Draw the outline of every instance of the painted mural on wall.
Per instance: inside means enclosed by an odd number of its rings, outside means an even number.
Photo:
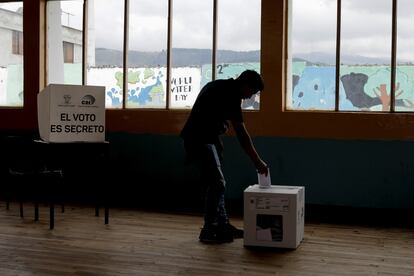
[[[87,71],[87,75],[88,85],[98,85],[105,86],[105,104],[106,108],[111,108],[122,107],[123,96],[122,95],[122,84],[117,81],[119,74],[122,74],[123,69],[118,67],[110,68],[98,68],[90,67]]]
[[[156,108],[165,107],[166,96],[165,91],[165,78],[166,72],[165,68],[131,68],[128,73],[128,86],[127,101],[126,103],[127,107],[135,108],[139,107]],[[119,93],[121,93],[123,74],[122,72],[117,72],[116,76],[117,82],[117,86],[119,89]],[[108,96],[113,96],[109,90]],[[121,103],[117,101],[117,108]]]
[[[166,68],[160,67],[158,68],[129,68],[128,73],[128,89],[126,106],[129,108],[166,108]],[[204,65],[201,67],[188,67],[172,68],[171,80],[170,103],[170,108],[188,109],[192,107],[202,86],[211,80],[211,65]],[[111,68],[88,68],[88,85],[102,85],[106,87],[106,108],[122,108],[122,90],[123,68],[117,67]],[[239,64],[221,64],[217,66],[218,78],[223,79],[232,77],[237,78],[240,73],[247,69],[259,71],[259,63],[241,63]],[[260,102],[259,96],[257,95],[243,102],[243,108],[248,109],[258,109]]]
[[[159,68],[130,68],[128,72],[128,89],[126,106],[129,108],[166,108],[166,68]],[[200,90],[200,82],[201,72],[200,68],[192,67],[185,67],[181,68],[174,68],[172,71],[171,83],[170,106],[173,108],[191,108]],[[122,108],[122,92],[123,68],[90,68],[88,71],[88,84],[104,85],[106,88],[106,107],[113,108]]]
[[[390,68],[386,66],[341,66],[341,72],[339,90],[339,105],[341,111],[388,111],[390,102]],[[335,105],[335,68],[331,66],[307,66],[305,62],[294,62],[292,68],[292,92],[288,98],[288,104],[291,109],[308,110],[333,110]],[[166,68],[130,68],[128,79],[127,107],[134,108],[166,108]],[[174,68],[171,80],[171,108],[191,108],[202,86],[211,80],[211,65],[207,64],[200,67],[190,67]],[[122,68],[88,68],[88,85],[106,85],[106,106],[110,108],[120,108],[122,104]],[[18,106],[23,104],[23,66],[19,64],[0,68],[0,105],[7,106]],[[400,111],[414,112],[414,65],[397,66],[395,94],[395,110]],[[240,63],[236,64],[218,64],[217,69],[218,79],[235,78],[243,71],[249,69],[260,71],[260,63]],[[65,63],[65,81],[78,83],[81,79],[78,65],[68,69]],[[243,102],[243,108],[248,109],[258,109],[260,104],[260,97],[256,97]]]
[[[171,99],[170,108],[186,108],[188,109],[192,107],[201,89],[200,85],[201,81],[202,69],[197,67],[183,67],[179,68],[172,68],[171,87],[171,94],[170,101]]]
[[[386,66],[341,66],[341,72],[339,90],[339,109],[345,111],[390,111],[390,68]],[[293,75],[292,80],[292,92],[289,104],[291,109],[308,110],[333,110],[335,107],[335,67],[329,66],[306,66],[305,62],[294,62],[292,70]],[[395,111],[414,111],[414,66],[398,66],[396,76],[395,99]]]
[[[128,91],[126,104],[127,108],[166,108],[166,68],[162,67],[155,68],[129,68],[128,73]],[[172,68],[171,80],[170,103],[170,108],[191,108],[200,91],[201,87],[211,80],[211,65],[206,64],[201,67],[188,67]],[[105,86],[105,104],[107,108],[122,108],[123,95],[122,90],[123,68],[119,67],[102,68],[94,67],[87,68],[88,85],[94,85]],[[10,106],[15,105],[23,105],[23,70],[22,65],[12,65],[6,68],[0,68],[0,105]],[[260,63],[217,64],[217,78],[222,79],[233,78],[237,78],[241,72],[247,69],[260,71]],[[64,64],[64,76],[65,84],[78,84],[82,83],[81,64]],[[258,95],[256,95],[250,99],[243,101],[243,109],[259,109],[260,99]]]

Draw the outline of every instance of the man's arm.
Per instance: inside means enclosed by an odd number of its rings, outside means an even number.
[[[267,175],[268,173],[268,168],[266,163],[261,159],[256,150],[253,144],[250,136],[243,122],[238,122],[232,121],[232,124],[237,136],[238,140],[240,144],[244,150],[248,155],[253,162],[257,170],[260,174],[264,174]]]

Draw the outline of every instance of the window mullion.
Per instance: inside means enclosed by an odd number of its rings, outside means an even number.
[[[168,0],[168,11],[167,42],[167,65],[166,76],[167,80],[166,81],[166,109],[170,109],[170,101],[171,81],[171,56],[172,48],[171,50],[172,44],[172,18],[173,0]]]
[[[217,4],[217,0],[213,0],[213,28],[212,47],[212,80],[214,80],[216,79],[217,57],[217,25],[218,17]]]
[[[396,68],[396,61],[397,39],[397,0],[393,0],[392,7],[392,28],[391,61],[391,72],[390,93],[390,112],[395,112],[395,100]]]
[[[340,76],[341,48],[341,6],[342,8],[341,0],[337,0],[337,21],[336,42],[336,57],[335,68],[336,66],[335,73],[335,112],[339,111],[339,107],[340,83]]]
[[[82,51],[82,85],[86,85],[87,83],[87,72],[86,68],[88,60],[87,61],[88,38],[88,13],[89,9],[88,4],[88,0],[84,0],[83,5],[83,20],[82,27],[83,31],[82,38],[82,46],[83,44]]]
[[[126,104],[128,93],[128,52],[129,30],[129,0],[125,0],[124,7],[124,29],[123,60],[123,90],[122,88],[123,94],[122,109],[126,109]]]

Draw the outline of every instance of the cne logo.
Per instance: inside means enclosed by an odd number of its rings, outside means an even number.
[[[95,103],[95,99],[96,100],[94,96],[90,95],[85,95],[81,100],[81,104],[86,105],[92,105]]]
[[[66,94],[64,95],[63,96],[64,100],[64,104],[70,104],[71,102],[71,95]]]

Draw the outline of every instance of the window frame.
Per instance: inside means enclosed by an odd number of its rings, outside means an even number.
[[[168,5],[167,32],[166,59],[166,106],[163,108],[135,108],[127,107],[125,99],[127,99],[128,83],[127,77],[128,75],[129,33],[130,0],[124,0],[124,22],[123,30],[124,28],[123,37],[124,38],[123,45],[123,82],[122,82],[124,89],[122,89],[123,94],[121,99],[123,99],[121,108],[107,108],[107,110],[134,110],[161,111],[165,110],[170,111],[183,112],[189,112],[190,109],[171,107],[171,94],[172,62],[172,56],[173,14],[174,0],[166,0]],[[217,37],[218,7],[218,0],[208,0],[212,2],[212,45],[211,49],[212,53],[211,59],[212,71],[212,80],[216,79],[218,63],[217,62]],[[82,69],[83,67],[83,85],[87,85],[87,50],[84,46],[88,40],[87,38],[88,34],[88,10],[87,12],[88,4],[88,0],[84,0],[84,8],[83,43],[84,55]],[[251,112],[256,112],[259,110],[254,110]]]
[[[262,0],[261,37],[261,72],[265,82],[265,90],[261,95],[261,108],[258,112],[244,111],[245,122],[252,136],[292,137],[307,138],[338,139],[400,140],[410,140],[414,138],[414,114],[400,113],[391,113],[383,114],[379,113],[325,112],[313,112],[285,111],[285,98],[288,56],[287,40],[288,36],[288,0]],[[24,108],[0,108],[0,118],[7,118],[0,121],[0,129],[5,130],[17,129],[22,130],[32,130],[37,129],[37,121],[36,98],[38,92],[46,86],[46,58],[45,47],[46,43],[45,0],[34,1],[24,0],[23,36],[25,41],[24,48]],[[177,135],[181,129],[190,111],[168,110],[106,110],[106,127],[108,132],[144,133]]]
[[[267,136],[317,138],[352,139],[400,139],[405,140],[414,138],[414,128],[408,127],[414,124],[414,114],[398,113],[379,113],[325,112],[321,111],[315,112],[286,111],[285,103],[288,63],[288,40],[289,0],[261,0],[261,52],[260,56],[261,64],[261,73],[265,81],[265,90],[261,95],[261,105],[259,111],[244,111],[244,119],[252,136]],[[182,128],[189,114],[190,110],[146,109],[108,109],[106,113],[107,130],[118,132],[148,133],[159,134],[178,134]],[[171,47],[171,36],[168,40],[168,47]],[[170,18],[172,13],[170,3],[169,12]],[[216,50],[216,45],[213,45],[213,54]],[[170,23],[168,29],[172,28]],[[170,62],[170,55],[167,60]],[[217,66],[213,66],[214,71]]]
[[[32,130],[37,127],[36,97],[39,90],[42,86],[40,77],[41,75],[41,49],[39,41],[41,20],[39,7],[42,5],[42,0],[38,1],[23,0],[19,1],[15,0],[1,2],[23,2],[23,38],[24,42],[23,47],[23,82],[24,94],[23,107],[0,107],[0,118],[7,118],[0,121],[0,130]]]
[[[308,138],[358,139],[381,140],[410,140],[414,138],[414,120],[414,113],[394,112],[358,112],[342,111],[338,112],[326,111],[308,111],[286,110],[286,96],[288,92],[290,78],[288,53],[289,49],[288,44],[288,39],[284,39],[283,43],[284,73],[281,97],[277,97],[279,110],[274,115],[278,116],[278,121],[283,125],[284,129],[279,131],[275,130],[266,131],[266,134],[273,135],[292,136]],[[289,38],[290,14],[291,0],[285,0],[273,5],[268,0],[264,0],[270,5],[263,10],[283,10],[284,24],[283,32],[285,38]],[[395,85],[395,73],[396,27],[396,0],[393,0],[393,20],[392,33],[393,31],[392,52],[393,57],[391,64],[394,68],[392,75],[391,86],[393,89]],[[337,58],[340,53],[340,45],[337,44]],[[275,25],[275,29],[281,29]],[[338,104],[336,104],[336,110],[338,110]]]
[[[169,106],[171,93],[167,93],[167,104],[165,108],[154,109],[152,108],[126,108],[124,100],[122,109],[106,109],[106,115],[107,130],[112,131],[121,131],[141,133],[178,134],[182,127],[191,110],[187,109],[170,108]],[[169,81],[171,77],[172,27],[172,18],[173,0],[168,0],[168,15],[167,38],[167,84],[166,91],[171,91],[171,82]],[[124,0],[124,45],[123,50],[124,64],[123,68],[124,72],[123,77],[123,86],[127,87],[127,60],[128,46],[129,4],[129,0]],[[212,65],[212,71],[213,79],[216,79],[217,63],[216,59],[217,45],[217,12],[218,0],[213,0],[213,14]],[[256,118],[261,110],[244,110],[244,119],[248,121],[251,117]],[[85,5],[84,12],[84,46],[87,39],[87,4],[88,0],[84,0]],[[87,84],[86,67],[86,47],[84,47],[83,84]],[[125,93],[126,89],[124,89],[123,99],[125,99]],[[261,44],[263,40],[261,37]]]
[[[390,84],[390,107],[389,111],[383,111],[383,113],[392,113],[396,112],[395,107],[395,94],[397,58],[397,6],[398,0],[390,0],[392,5],[391,16],[392,16],[391,37],[391,54],[390,52],[391,60],[390,65],[391,69]],[[335,99],[334,110],[328,110],[325,112],[350,112],[348,111],[343,111],[339,109],[339,103],[340,97],[339,92],[340,88],[341,60],[341,42],[342,20],[342,0],[335,0],[337,5],[336,14],[337,21],[336,32],[336,42],[335,75]],[[286,42],[286,47],[290,50],[289,42],[290,44],[290,18],[292,15],[291,11],[285,15],[289,18],[286,23],[288,26],[289,38]],[[290,71],[286,75],[286,82],[289,83],[292,81],[292,75]],[[373,113],[373,111],[364,111],[360,110],[354,112],[363,113]],[[289,111],[295,111],[310,112],[310,110],[299,110],[289,109]],[[285,93],[292,93],[291,87],[289,85]],[[288,0],[287,6],[293,7],[292,2],[293,0]],[[285,100],[285,108],[288,104],[286,95]],[[287,66],[291,66],[291,62],[289,59]],[[408,112],[399,112],[402,113],[410,113]],[[321,109],[316,111],[322,111]]]

